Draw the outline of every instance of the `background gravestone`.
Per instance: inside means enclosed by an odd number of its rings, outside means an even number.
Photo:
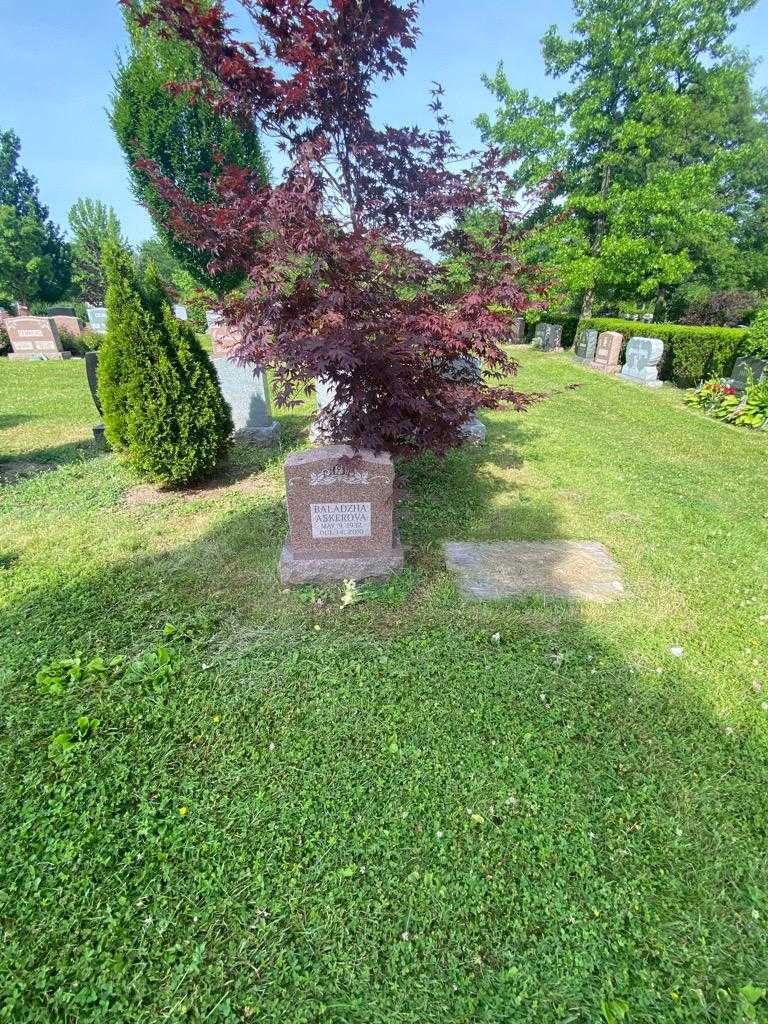
[[[658,378],[658,367],[663,356],[664,350],[664,343],[659,339],[636,336],[630,339],[627,345],[625,364],[620,373],[621,379],[643,384],[648,387],[657,388],[662,386],[662,382]]]
[[[246,441],[263,446],[268,446],[276,442],[279,432],[279,426],[272,416],[268,381],[266,373],[251,366],[241,367],[224,355],[211,360],[218,376],[223,397],[231,409],[236,439]]]
[[[52,306],[48,308],[47,316],[55,318],[57,316],[77,317],[76,311],[74,307],[70,306]]]
[[[77,317],[63,314],[58,314],[50,316],[55,322],[59,331],[68,334],[73,337],[81,337],[83,332],[82,325]]]
[[[213,329],[223,324],[223,320],[222,316],[219,312],[208,310],[205,314],[207,332],[210,334]]]
[[[96,333],[103,334],[107,334],[107,311],[106,307],[87,307],[87,314],[90,328]]]
[[[58,330],[54,320],[46,317],[16,317],[5,320],[4,324],[13,352],[7,357],[11,360],[61,360],[71,358],[71,353],[64,351],[59,339]]]
[[[750,372],[752,376],[752,382],[756,384],[768,379],[768,360],[751,357],[739,357],[735,363],[730,378],[723,379],[724,386],[734,388],[738,395],[743,395],[748,387]]]
[[[395,535],[393,519],[394,487],[394,468],[390,455],[356,450],[346,445],[332,446],[293,453],[284,463],[289,527],[289,535],[280,561],[280,578],[285,585],[387,576],[404,565],[403,549]]]
[[[575,355],[576,361],[584,363],[593,361],[596,353],[599,332],[594,329],[590,329],[581,331],[576,341],[575,350]]]
[[[222,324],[217,324],[210,328],[208,332],[212,340],[212,349],[214,356],[225,356],[229,355],[234,347],[242,343],[242,336],[238,329]]]
[[[603,372],[611,374],[615,374],[619,371],[621,354],[623,343],[623,337],[621,333],[613,331],[607,331],[599,333],[595,354],[590,366]]]
[[[186,321],[188,318],[188,312],[186,306],[179,304],[174,304],[172,308],[173,308],[174,315],[177,319]]]
[[[86,374],[90,392],[95,407],[100,417],[103,417],[103,411],[98,392],[98,367],[99,357],[97,352],[93,351],[88,351],[85,355],[84,359],[86,368]],[[103,422],[98,422],[92,429],[95,440],[102,446],[106,445]]]
[[[563,329],[561,325],[541,322],[536,326],[534,337],[534,347],[546,352],[551,352],[562,351],[562,347],[561,342]]]
[[[324,421],[324,411],[336,400],[336,384],[330,377],[317,377],[315,384],[317,412],[309,430],[309,437],[313,444],[323,443],[330,439]]]
[[[511,329],[509,341],[510,344],[521,344],[524,342],[525,332],[525,321],[524,317],[515,317],[511,322]]]
[[[444,375],[447,379],[459,384],[463,382],[477,385],[482,379],[482,368],[480,359],[476,357],[461,357],[452,361]],[[475,414],[460,427],[460,434],[463,440],[471,444],[481,444],[485,442],[487,434],[487,430],[484,423]]]

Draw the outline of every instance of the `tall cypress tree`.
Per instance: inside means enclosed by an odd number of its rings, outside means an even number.
[[[191,327],[175,318],[158,278],[150,263],[143,282],[137,281],[130,253],[113,239],[105,247],[105,262],[108,281],[107,300],[109,332],[100,349],[99,391],[103,407],[106,437],[113,449],[126,452],[139,474],[160,484],[184,484],[209,477],[227,452],[233,428],[231,413],[222,396],[213,366]]]
[[[211,256],[177,240],[166,228],[168,208],[145,171],[135,165],[142,156],[155,162],[163,175],[196,201],[205,202],[213,198],[212,184],[220,173],[221,162],[252,168],[263,182],[268,180],[268,168],[255,127],[244,126],[218,114],[205,102],[192,102],[183,95],[174,96],[166,85],[207,79],[199,57],[193,48],[178,40],[162,38],[153,28],[138,25],[137,14],[153,0],[146,0],[125,11],[125,16],[130,42],[128,57],[119,60],[112,99],[111,124],[127,159],[134,193],[139,201],[148,209],[158,232],[176,257],[200,285],[220,293],[240,283],[229,276],[212,276],[207,269]]]

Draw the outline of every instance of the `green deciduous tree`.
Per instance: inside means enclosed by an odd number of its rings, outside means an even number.
[[[113,209],[100,201],[82,197],[76,201],[69,213],[69,222],[72,233],[71,247],[73,271],[73,282],[78,294],[84,301],[97,305],[103,305],[107,286],[103,258],[103,247],[108,240],[115,240],[126,246],[121,234],[120,223]]]
[[[183,484],[210,476],[227,451],[233,427],[230,412],[221,394],[215,370],[190,326],[175,319],[156,272],[150,263],[141,283],[136,277],[130,252],[113,239],[105,244],[109,332],[100,349],[99,384],[107,440],[116,451],[125,451],[140,475],[161,484]]]
[[[132,12],[126,11],[126,24],[130,39],[130,53],[118,64],[111,110],[112,126],[127,158],[133,189],[138,200],[148,208],[159,234],[174,255],[198,283],[221,292],[240,282],[210,273],[208,267],[213,256],[178,240],[168,229],[168,206],[160,196],[146,171],[136,165],[142,157],[154,161],[163,175],[196,201],[205,202],[212,198],[211,183],[216,181],[223,165],[230,164],[253,169],[263,182],[268,178],[267,164],[254,126],[239,124],[215,112],[210,105],[173,92],[167,86],[172,83],[186,83],[205,79],[206,75],[198,54],[184,42],[161,37],[154,28],[140,26]]]
[[[64,240],[58,227],[51,222],[48,209],[40,201],[37,182],[27,170],[19,165],[20,151],[20,140],[13,131],[0,131],[0,292],[26,303],[37,301],[55,301],[67,294],[71,279],[71,264],[69,246]]]
[[[545,197],[530,216],[524,255],[538,257],[550,266],[573,300],[580,299],[583,314],[590,315],[594,304],[647,304],[666,300],[671,289],[694,280],[724,287],[743,284],[739,221],[753,225],[756,215],[750,176],[755,177],[766,136],[758,100],[750,88],[751,64],[727,46],[734,18],[755,0],[577,0],[573,34],[565,39],[554,26],[543,36],[542,49],[547,74],[568,81],[570,86],[547,101],[513,87],[502,65],[486,83],[500,104],[494,115],[477,118],[483,135],[518,156],[514,183],[523,190],[546,186]]]

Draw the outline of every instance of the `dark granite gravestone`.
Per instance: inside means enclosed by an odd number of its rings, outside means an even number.
[[[98,392],[98,367],[99,357],[97,352],[91,351],[86,353],[84,358],[86,369],[86,374],[91,396],[99,416],[103,418],[103,411]],[[92,427],[94,438],[100,445],[106,445],[103,421]]]
[[[733,387],[738,395],[744,395],[750,382],[750,373],[754,384],[760,383],[768,379],[768,360],[751,357],[739,357],[735,363],[730,378],[723,379],[722,383],[727,387]]]
[[[540,322],[536,327],[534,337],[533,346],[545,352],[557,352],[562,351],[562,325]]]
[[[52,317],[61,316],[76,317],[76,311],[74,307],[70,306],[52,306],[48,308],[47,316]]]
[[[482,379],[482,368],[480,359],[476,357],[461,357],[452,361],[444,375],[448,379],[456,383],[478,384]],[[460,431],[462,439],[469,444],[481,444],[485,442],[487,434],[486,427],[476,414],[463,424]]]
[[[525,321],[524,317],[516,317],[511,322],[511,331],[509,341],[510,344],[521,344],[524,342],[525,334]]]
[[[280,561],[280,577],[284,585],[386,576],[404,566],[404,554],[394,529],[393,516],[394,490],[394,467],[390,456],[369,451],[356,451],[345,444],[294,452],[285,462],[286,499],[289,523],[289,535]]]
[[[647,337],[635,336],[628,341],[626,352],[626,360],[620,374],[620,379],[642,384],[648,387],[655,388],[661,387],[662,383],[658,378],[658,367],[664,354],[664,343],[659,339]]]
[[[576,339],[575,352],[575,357],[576,361],[584,363],[593,361],[595,357],[599,331],[592,329],[581,331]]]

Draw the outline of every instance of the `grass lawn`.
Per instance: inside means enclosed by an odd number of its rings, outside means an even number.
[[[647,1022],[768,1020],[768,868],[768,438],[689,412],[673,388],[654,393],[575,367],[568,356],[521,351],[521,383],[551,396],[527,414],[490,413],[488,445],[410,466],[402,523],[410,566],[389,584],[363,588],[364,602],[342,609],[339,590],[282,592],[275,571],[286,528],[280,461],[302,438],[306,415],[284,415],[284,449],[274,453],[237,450],[234,461],[257,472],[246,487],[144,501],[127,467],[91,446],[92,411],[82,362],[0,365],[0,673],[0,1021],[131,1024],[179,1021],[374,1024],[569,1022]],[[626,574],[627,599],[600,607],[537,599],[479,604],[461,601],[441,559],[443,539],[593,539],[605,543]],[[95,667],[38,671],[78,652]]]

